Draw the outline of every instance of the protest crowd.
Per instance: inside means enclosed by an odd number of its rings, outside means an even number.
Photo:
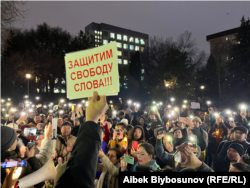
[[[54,103],[33,104],[29,99],[14,105],[10,99],[1,99],[1,183],[4,188],[14,187],[21,178],[37,172],[46,165],[47,161],[52,161],[56,171],[55,179],[42,179],[29,187],[40,188],[78,187],[115,188],[119,187],[118,175],[126,171],[133,172],[204,172],[250,172],[250,110],[246,104],[239,109],[234,111],[227,109],[217,109],[210,101],[204,110],[195,110],[191,108],[190,101],[186,101],[181,105],[176,105],[174,100],[165,103],[153,101],[148,101],[142,104],[130,100],[125,102],[121,98],[115,102],[107,101],[105,96],[98,96],[98,92],[94,92],[92,97],[87,100],[82,100],[77,104],[67,103],[62,98]],[[12,161],[26,161],[26,167],[3,168],[4,163]],[[52,127],[56,124],[57,130],[53,133]],[[39,172],[35,175],[39,180]],[[53,140],[56,144],[53,148]]]

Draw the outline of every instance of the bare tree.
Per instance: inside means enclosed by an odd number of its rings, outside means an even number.
[[[7,46],[7,41],[12,39],[11,38],[13,37],[13,33],[12,31],[14,28],[14,24],[18,22],[21,23],[22,23],[24,18],[26,17],[28,10],[23,10],[23,6],[27,3],[24,1],[1,1],[1,38],[2,42],[1,45],[1,49],[4,50]]]

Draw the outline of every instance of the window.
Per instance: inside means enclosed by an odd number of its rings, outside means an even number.
[[[122,64],[122,59],[119,59],[118,57],[118,64]]]
[[[138,43],[139,45],[139,39],[137,38],[135,38],[135,43]]]
[[[61,84],[65,84],[66,83],[64,79],[62,78]]]
[[[133,37],[130,37],[129,40],[129,42],[133,42]]]
[[[96,39],[98,36],[95,36]]]
[[[96,33],[97,33],[96,29],[95,32]]]
[[[102,35],[102,31],[100,31],[100,35]]]
[[[144,47],[141,47],[141,52],[145,51],[144,50]]]
[[[103,36],[108,37],[109,36],[107,31],[103,31]]]
[[[99,39],[99,35],[97,38]]]
[[[134,46],[132,45],[130,45],[130,50],[134,50]]]
[[[125,60],[124,58],[123,64],[126,65],[128,64],[128,60]]]
[[[122,56],[122,51],[118,51],[118,56]]]
[[[141,69],[141,74],[144,74],[145,70],[143,69]]]
[[[144,45],[145,45],[145,42],[142,38],[141,40],[141,44]]]
[[[129,40],[128,39],[128,38],[125,34],[123,37],[124,42],[125,41]]]
[[[145,80],[144,79],[144,76],[141,76],[141,81]]]
[[[123,44],[123,48],[126,49],[128,48],[128,45],[127,44]]]
[[[122,43],[116,42],[118,43],[116,43],[118,48],[122,48]]]
[[[114,33],[110,33],[110,38],[114,38],[113,39],[115,38],[115,34]]]
[[[128,51],[124,51],[123,54],[123,56],[128,57]]]
[[[228,37],[226,37],[226,41],[228,41]]]
[[[240,42],[237,43],[240,44]]]
[[[139,51],[139,46],[135,46],[135,51]]]
[[[38,94],[40,90],[38,89],[40,88],[37,88],[37,92]]]
[[[117,38],[118,40],[122,40],[122,38],[121,34],[117,34]]]
[[[65,89],[61,89],[61,93],[66,93]]]
[[[97,44],[94,45],[97,47]]]
[[[97,42],[97,40],[94,41]]]
[[[227,56],[227,61],[229,59]]]
[[[127,83],[124,83],[124,85],[127,85]]]
[[[128,80],[127,76],[125,74],[124,76],[124,80]]]
[[[103,44],[108,44],[108,40],[103,40]]]

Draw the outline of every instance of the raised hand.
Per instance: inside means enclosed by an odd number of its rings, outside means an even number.
[[[95,90],[93,93],[93,97],[89,97],[88,100],[89,100],[89,104],[86,111],[86,121],[92,121],[96,123],[97,123],[99,119],[105,112],[108,108],[108,105],[106,100],[106,96],[102,95],[103,96],[98,96],[98,94]]]

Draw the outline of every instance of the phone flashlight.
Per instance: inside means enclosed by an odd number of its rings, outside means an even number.
[[[35,105],[32,105],[33,108]]]
[[[195,117],[192,115],[190,115],[190,119],[193,119]]]
[[[139,103],[135,105],[138,107],[141,105]]]
[[[68,104],[64,104],[65,108],[67,105]]]
[[[169,99],[172,101],[175,101],[175,99],[173,98]]]
[[[147,114],[147,112],[143,112],[146,114]]]
[[[211,101],[207,101],[207,104],[210,105],[211,103]]]
[[[161,105],[162,105],[162,102],[158,103]]]
[[[159,106],[158,102],[156,105]]]
[[[115,116],[117,112],[115,111],[113,111],[113,113]]]
[[[8,97],[8,101],[11,101],[10,97],[9,99]]]
[[[71,102],[70,104],[69,102],[68,106],[72,106]]]
[[[39,100],[41,98],[37,97],[36,96],[36,100]]]
[[[58,113],[63,114],[63,111],[62,110]]]
[[[22,116],[25,116],[27,114],[24,112],[22,112]]]
[[[173,109],[176,111],[178,111],[178,108],[176,107]]]
[[[11,103],[7,103],[7,106],[11,105],[9,104]]]
[[[121,100],[121,98],[118,99]]]
[[[168,114],[169,119],[171,116],[171,114]]]
[[[155,104],[155,101],[153,101],[153,104]]]
[[[85,103],[85,100],[82,100],[82,103]]]
[[[3,111],[5,111],[4,107],[2,110]]]
[[[125,135],[124,140],[124,142],[127,142],[127,137]]]
[[[1,101],[3,104],[5,100],[3,99]]]
[[[157,107],[155,105],[154,107],[153,105],[152,110],[155,111]]]
[[[53,103],[50,103],[51,106],[53,106]]]
[[[230,119],[228,120],[233,121],[233,118],[231,117],[228,118]]]
[[[17,110],[13,108],[11,111],[14,112]]]
[[[136,103],[132,104],[135,106],[136,106]]]
[[[226,112],[228,115],[232,113],[230,112],[232,111],[228,110]]]
[[[112,103],[112,101],[109,102]]]
[[[33,109],[29,109],[29,112],[33,112]]]
[[[218,113],[214,113],[214,114],[216,117],[220,115]]]
[[[168,105],[168,108],[171,108],[171,105]]]
[[[187,100],[182,101],[186,104],[187,102]]]
[[[26,104],[27,107],[31,106],[29,105],[31,104]]]
[[[186,105],[183,105],[183,108],[186,108]]]
[[[47,108],[47,106],[45,105],[42,107]]]
[[[171,141],[171,137],[169,135],[167,138],[168,141]]]
[[[52,111],[54,110],[49,110],[50,113],[54,112]]]
[[[64,99],[61,99],[60,102],[63,103],[64,103]]]
[[[86,106],[90,105],[88,104],[90,103],[86,102]]]
[[[78,107],[82,107],[82,105],[80,104],[78,104]]]
[[[128,100],[128,104],[131,104],[133,102],[130,100]]]

